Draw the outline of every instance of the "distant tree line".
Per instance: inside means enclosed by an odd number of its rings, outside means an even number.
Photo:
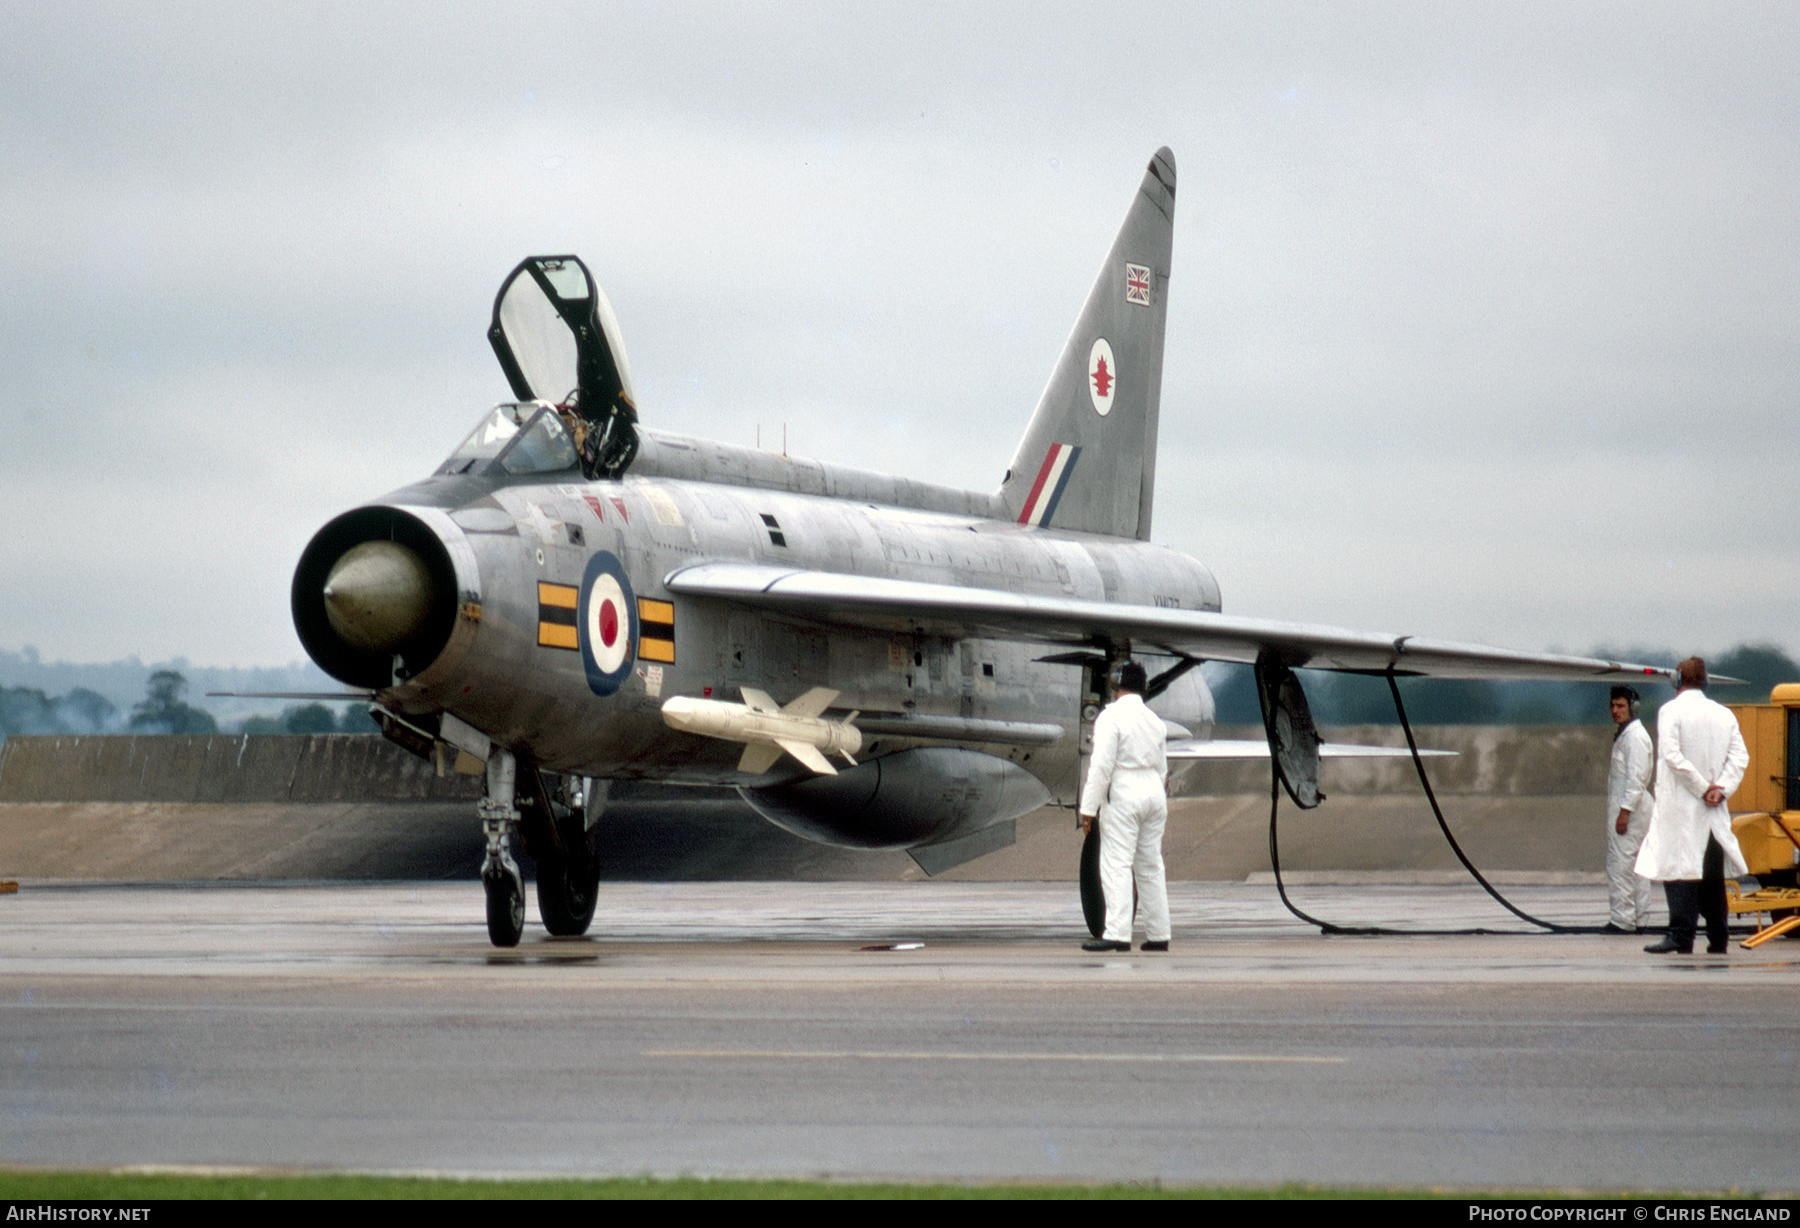
[[[239,732],[250,734],[377,733],[378,729],[363,703],[346,705],[340,716],[335,714],[324,703],[314,702],[303,705],[287,707],[278,717],[251,717],[240,723]]]
[[[184,676],[174,670],[159,670],[151,674],[147,686],[146,698],[134,707],[129,726],[135,732],[169,734],[208,734],[218,732],[217,722],[210,713],[187,704],[180,698],[187,685]]]
[[[118,709],[102,695],[84,688],[75,688],[65,696],[51,697],[41,690],[23,687],[0,687],[0,737],[9,734],[90,734],[108,730],[117,724],[119,717]]]
[[[1399,683],[1409,720],[1416,724],[1506,724],[1529,725],[1607,724],[1608,687],[1590,683],[1452,681],[1410,678]],[[121,715],[115,705],[94,691],[78,687],[57,698],[27,687],[0,687],[0,738],[12,734],[88,734],[120,731]],[[1391,697],[1383,678],[1304,670],[1299,673],[1316,721],[1322,725],[1398,724]],[[1774,684],[1800,681],[1800,664],[1773,645],[1743,645],[1707,660],[1712,674],[1744,679],[1744,685],[1713,687],[1712,694],[1723,703],[1765,701]],[[184,701],[187,680],[179,671],[164,669],[151,673],[144,700],[134,705],[124,730],[137,733],[220,733],[214,715]],[[232,732],[255,734],[376,733],[377,728],[363,703],[346,703],[339,714],[320,701],[286,707],[278,716],[247,717]],[[1262,722],[1250,666],[1216,665],[1207,667],[1221,725],[1256,725]],[[1642,685],[1644,719],[1653,725],[1655,711],[1674,691],[1657,680]],[[1668,652],[1596,650],[1595,655],[1672,666],[1677,658]]]
[[[1408,719],[1415,724],[1504,724],[1527,725],[1608,724],[1608,686],[1579,682],[1490,682],[1406,678],[1398,682]],[[1323,725],[1399,724],[1385,678],[1302,670],[1298,672],[1316,722]],[[1717,685],[1709,691],[1723,703],[1765,702],[1774,684],[1800,681],[1800,665],[1773,645],[1743,645],[1706,660],[1711,674],[1744,679],[1744,685]],[[1208,667],[1220,724],[1261,724],[1261,716],[1250,666]],[[1643,697],[1643,718],[1653,726],[1656,709],[1675,692],[1662,680],[1649,680],[1638,687]],[[1672,666],[1678,658],[1667,652],[1598,650],[1592,655]]]
[[[14,734],[87,734],[121,732],[121,715],[114,704],[94,691],[79,687],[60,697],[52,697],[40,690],[23,687],[0,687],[0,738]],[[148,681],[145,698],[133,706],[129,719],[123,722],[123,731],[144,734],[206,734],[222,732],[214,715],[183,700],[188,681],[180,672],[166,669],[153,672]],[[322,702],[287,707],[278,717],[249,717],[232,732],[256,734],[375,733],[379,731],[362,703],[347,705],[341,718]]]

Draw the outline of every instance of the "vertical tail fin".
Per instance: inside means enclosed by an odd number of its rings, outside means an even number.
[[[1000,495],[1018,522],[1148,540],[1150,535],[1175,186],[1174,158],[1166,147],[1156,152],[1009,468]]]

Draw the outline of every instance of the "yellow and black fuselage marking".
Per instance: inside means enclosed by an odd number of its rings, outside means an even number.
[[[675,662],[674,619],[674,608],[671,602],[644,598],[638,598],[639,630],[638,657],[642,659],[671,664]]]
[[[538,627],[538,645],[571,650],[579,650],[577,618],[578,589],[574,586],[539,581],[538,587],[539,622]]]

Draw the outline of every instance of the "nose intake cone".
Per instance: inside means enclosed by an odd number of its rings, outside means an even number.
[[[430,572],[422,559],[408,547],[388,539],[364,542],[348,550],[334,565],[322,590],[329,625],[347,644],[364,651],[389,653],[396,651],[424,628],[436,596]]]

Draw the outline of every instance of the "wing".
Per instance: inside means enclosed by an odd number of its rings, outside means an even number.
[[[1190,610],[1140,606],[729,562],[706,562],[680,568],[665,579],[669,591],[686,597],[709,598],[829,624],[1089,647],[1128,641],[1139,650],[1253,665],[1263,649],[1272,649],[1292,668],[1458,679],[1632,681],[1673,676],[1670,669],[1584,657],[1522,652],[1480,645]]]

